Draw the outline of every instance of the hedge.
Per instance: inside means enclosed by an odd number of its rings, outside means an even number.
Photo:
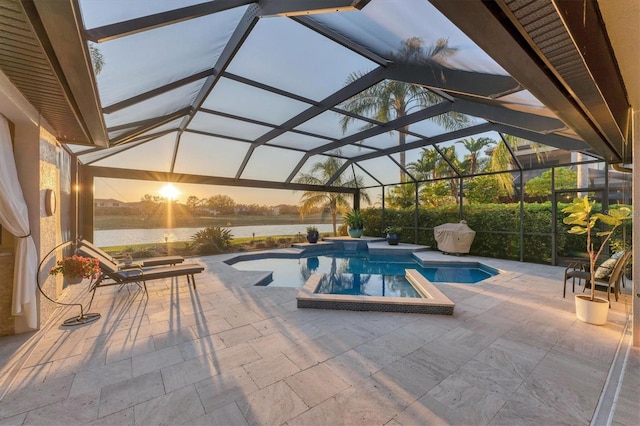
[[[512,204],[477,204],[464,206],[463,216],[470,228],[476,230],[476,236],[470,250],[470,254],[486,257],[520,260],[520,204]],[[551,203],[525,203],[523,208],[524,214],[524,261],[528,262],[550,264],[552,255],[552,218]],[[384,217],[380,208],[368,208],[362,210],[365,224],[365,236],[383,236],[383,228],[389,225],[403,227],[401,242],[415,244],[415,209],[395,209],[385,208]],[[457,206],[447,206],[436,208],[420,208],[418,214],[418,227],[417,244],[437,247],[433,232],[435,226],[445,223],[459,223],[459,210]],[[569,227],[563,223],[564,214],[560,211],[569,204],[558,203],[557,221],[558,225],[557,247],[559,257],[574,257],[584,255],[586,242],[583,236],[567,234]],[[626,241],[631,241],[631,223],[627,223],[616,238],[620,239],[624,232]]]

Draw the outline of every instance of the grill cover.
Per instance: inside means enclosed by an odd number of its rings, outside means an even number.
[[[469,253],[471,245],[474,239],[476,232],[470,228],[468,226],[463,220],[459,223],[447,223],[434,227],[434,236],[438,245],[438,249],[445,253],[454,253],[465,254]]]

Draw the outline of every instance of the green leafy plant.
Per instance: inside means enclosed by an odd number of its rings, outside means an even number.
[[[606,245],[617,228],[622,225],[625,220],[631,219],[631,210],[627,207],[623,207],[616,209],[611,209],[608,213],[594,213],[593,208],[596,201],[589,201],[588,195],[582,198],[575,198],[572,204],[561,211],[569,215],[563,219],[564,223],[573,226],[568,232],[572,234],[582,235],[586,234],[587,238],[586,246],[589,259],[591,290],[590,300],[593,301],[595,297],[595,278],[596,262]],[[611,227],[608,231],[595,232],[595,236],[601,237],[605,237],[597,251],[592,240],[593,231],[599,220]]]
[[[315,226],[308,226],[306,229],[307,233],[318,233],[318,228]]]
[[[391,226],[387,226],[384,230],[385,233],[388,234],[401,234],[403,228]]]
[[[57,261],[55,266],[51,268],[49,274],[54,275],[61,274],[66,277],[71,278],[86,278],[97,279],[101,272],[98,259],[96,258],[73,255]]]
[[[197,251],[201,254],[222,252],[230,248],[231,246],[232,235],[230,230],[226,228],[216,227],[207,227],[195,233],[191,238],[197,246]]]
[[[364,220],[361,212],[359,209],[355,209],[346,213],[344,216],[344,223],[349,227],[355,229],[364,229]]]

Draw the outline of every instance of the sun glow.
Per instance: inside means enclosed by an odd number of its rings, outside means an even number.
[[[169,183],[162,187],[159,192],[162,197],[165,198],[170,201],[176,200],[180,194],[180,191],[174,186],[170,183]]]

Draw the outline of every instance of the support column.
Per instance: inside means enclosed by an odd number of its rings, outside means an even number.
[[[80,179],[79,165],[76,155],[70,155],[69,164],[70,169],[69,173],[70,175],[70,181],[69,204],[66,210],[69,215],[69,226],[70,235],[67,236],[67,240],[72,240],[78,238],[81,233],[79,223],[80,223],[79,216],[79,202],[80,198],[79,189],[81,184]]]
[[[525,216],[524,211],[524,184],[523,180],[524,178],[522,168],[519,171],[520,176],[519,183],[519,190],[520,194],[519,205],[519,216],[520,220],[519,233],[520,261],[524,263],[524,246],[525,242],[524,227],[524,220]],[[554,244],[552,244],[552,248],[556,253],[557,250]],[[556,223],[554,220],[554,224]]]
[[[382,185],[381,187],[382,191],[381,198],[382,205],[381,203],[382,208],[381,215],[381,231],[385,229],[386,228],[385,207],[385,185]]]
[[[459,176],[458,179],[459,180],[458,184],[458,188],[459,194],[458,192],[459,213],[459,218],[458,220],[460,221],[464,219],[464,212],[463,203],[464,199],[463,184],[463,180],[462,176]]]
[[[78,201],[76,214],[78,217],[79,224],[78,228],[79,232],[78,236],[90,241],[93,242],[94,238],[93,232],[94,228],[94,177],[87,166],[79,166],[79,181],[76,190],[78,194]]]
[[[415,189],[415,199],[414,222],[414,244],[418,245],[418,238],[419,216],[419,187],[418,182],[414,181]]]
[[[632,139],[633,153],[633,157],[636,161],[633,167],[632,197],[633,209],[633,233],[636,237],[640,235],[640,213],[636,207],[640,201],[640,163],[636,160],[640,158],[640,110],[635,110],[633,114],[633,135]],[[632,296],[632,303],[633,323],[632,327],[633,339],[633,346],[640,347],[640,297],[637,296],[640,291],[640,244],[633,244],[633,256],[634,260],[633,265]]]

